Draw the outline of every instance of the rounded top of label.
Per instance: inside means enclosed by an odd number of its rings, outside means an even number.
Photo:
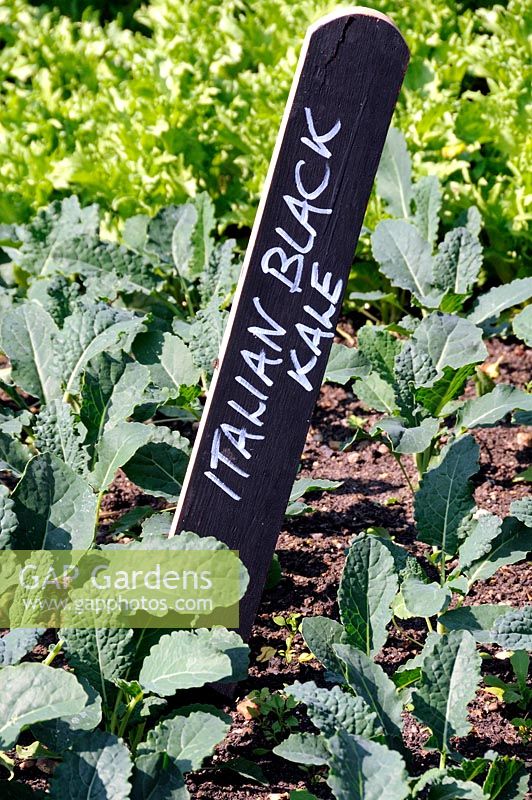
[[[346,7],[341,7],[319,18],[308,27],[307,35],[310,36],[320,28],[334,21],[356,16],[361,16],[372,17],[385,22],[395,29],[403,39],[402,35],[392,19],[385,14],[375,9],[363,6],[348,6]]]

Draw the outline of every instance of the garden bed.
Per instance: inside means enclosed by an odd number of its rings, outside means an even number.
[[[252,691],[268,686],[272,691],[295,679],[323,684],[322,670],[317,661],[289,664],[277,654],[264,664],[257,660],[263,648],[282,648],[286,634],[273,620],[273,616],[293,613],[338,617],[336,596],[347,545],[353,535],[369,527],[385,527],[417,556],[430,548],[413,542],[412,496],[396,463],[383,444],[362,443],[343,453],[338,446],[351,438],[347,422],[348,415],[369,416],[350,391],[331,385],[323,386],[302,457],[302,476],[344,481],[340,488],[312,502],[316,513],[288,522],[280,535],[277,548],[283,574],[282,584],[265,594],[251,639],[251,665],[249,681],[238,687],[236,702]],[[223,773],[202,772],[190,777],[189,787],[194,798],[201,800],[265,798],[297,788],[311,788],[302,770],[276,756],[256,757],[253,749],[267,746],[261,731],[261,719],[246,721],[232,703],[227,706],[234,720],[230,735],[216,754],[212,764],[239,756],[258,760],[271,785],[266,789],[250,783],[228,783]],[[475,501],[482,507],[502,516],[507,514],[511,502],[528,494],[527,484],[513,482],[513,477],[530,463],[532,439],[530,428],[504,425],[474,431],[481,448],[481,470],[476,479]],[[489,749],[524,759],[532,767],[530,752],[508,720],[511,715],[492,695],[480,692],[470,709],[471,732],[456,748],[467,757],[481,756]],[[508,602],[517,607],[532,601],[532,565],[528,562],[502,568],[489,580],[479,584],[465,604]],[[494,340],[489,343],[489,364],[500,360],[498,381],[524,387],[532,371],[532,352],[521,345]],[[403,622],[404,632],[393,630],[378,660],[389,674],[419,651],[405,636],[419,637],[419,631]],[[412,717],[407,717],[404,736],[420,772],[438,762],[422,749],[427,737]],[[489,669],[507,679],[503,661],[489,660]],[[320,799],[333,797],[324,783],[311,789]],[[301,635],[297,635],[295,650],[305,649]],[[498,648],[488,647],[490,653]]]
[[[414,541],[412,495],[396,462],[382,443],[361,442],[344,452],[340,447],[352,437],[347,420],[351,414],[372,422],[378,415],[370,415],[348,389],[328,384],[323,386],[302,457],[300,476],[343,481],[337,491],[312,497],[314,513],[287,520],[278,541],[277,551],[282,569],[282,580],[272,591],[265,591],[258,618],[251,635],[251,666],[248,680],[238,685],[234,699],[224,703],[224,709],[234,719],[230,733],[204,770],[190,775],[186,783],[194,800],[243,800],[247,798],[288,798],[290,789],[307,788],[323,799],[333,797],[323,781],[316,783],[298,767],[271,754],[273,742],[264,736],[265,718],[250,719],[241,703],[249,693],[266,687],[272,692],[297,679],[324,685],[323,671],[316,659],[301,664],[297,657],[306,650],[302,636],[296,633],[291,664],[277,651],[284,647],[287,630],[276,624],[273,617],[290,615],[338,617],[336,595],[350,537],[369,527],[384,527],[414,554],[422,557],[429,547]],[[500,425],[473,432],[481,448],[481,470],[475,480],[475,500],[480,507],[504,517],[509,511],[510,503],[526,495],[529,487],[512,479],[530,463],[532,436],[528,428]],[[471,733],[457,743],[457,751],[470,758],[483,755],[487,750],[497,750],[500,754],[518,756],[530,766],[530,753],[511,722],[512,710],[481,689],[470,708]],[[465,604],[508,602],[517,607],[531,602],[532,569],[529,561],[501,568],[490,580],[478,583]],[[498,381],[524,387],[532,370],[532,351],[517,343],[493,340],[488,343],[489,365],[498,364]],[[418,619],[392,626],[387,643],[377,660],[389,674],[420,650],[412,640],[424,641]],[[105,513],[112,522],[133,505],[151,504],[161,509],[165,502],[142,494],[121,474],[105,499]],[[436,755],[422,749],[427,736],[410,714],[406,714],[404,738],[413,755],[416,773],[438,764]],[[266,786],[234,777],[234,773],[218,767],[238,757],[258,763],[270,785]],[[38,789],[47,785],[46,774],[30,762],[18,766],[16,778]],[[487,662],[490,672],[509,680],[508,662],[491,658]],[[28,658],[41,660],[47,649],[41,644]],[[485,646],[483,650],[493,656],[499,648]],[[304,714],[294,711],[305,728]],[[212,699],[219,705],[224,702],[213,694]]]

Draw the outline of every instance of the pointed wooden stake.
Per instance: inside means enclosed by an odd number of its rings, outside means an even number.
[[[250,572],[250,586],[240,606],[241,634],[247,638],[254,620],[328,358],[355,249],[391,117],[408,61],[409,51],[401,35],[388,18],[370,9],[357,8],[329,15],[311,27],[305,39],[295,78],[285,111],[220,354],[219,366],[213,379],[171,533],[186,529],[221,539],[238,552]]]

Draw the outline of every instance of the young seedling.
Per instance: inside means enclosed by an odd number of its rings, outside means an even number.
[[[509,659],[514,675],[515,681],[508,683],[493,675],[488,675],[484,677],[485,690],[499,699],[505,704],[516,706],[522,712],[522,716],[517,716],[511,719],[512,724],[517,728],[522,738],[526,742],[532,740],[532,721],[529,717],[532,700],[532,689],[528,684],[528,678],[530,658],[527,652],[519,650],[511,654]]]

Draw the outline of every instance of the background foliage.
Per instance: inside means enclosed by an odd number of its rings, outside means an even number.
[[[3,222],[26,221],[33,211],[55,197],[75,191],[84,203],[97,200],[115,221],[139,211],[152,212],[206,189],[214,199],[223,223],[251,224],[306,25],[336,4],[326,0],[223,0],[190,0],[186,3],[157,0],[135,11],[136,2],[124,4],[124,15],[101,25],[98,13],[85,9],[85,2],[59,2],[61,11],[19,0],[5,0],[0,10],[0,215]],[[503,281],[522,273],[527,249],[526,164],[531,145],[526,143],[526,112],[530,83],[527,71],[526,6],[515,0],[483,9],[450,0],[404,1],[374,0],[371,5],[390,14],[408,41],[413,56],[394,122],[407,135],[416,174],[437,174],[443,182],[449,216],[475,202],[485,221],[486,263]],[[381,210],[373,200],[369,221],[374,223]],[[105,8],[107,18],[118,7]]]

